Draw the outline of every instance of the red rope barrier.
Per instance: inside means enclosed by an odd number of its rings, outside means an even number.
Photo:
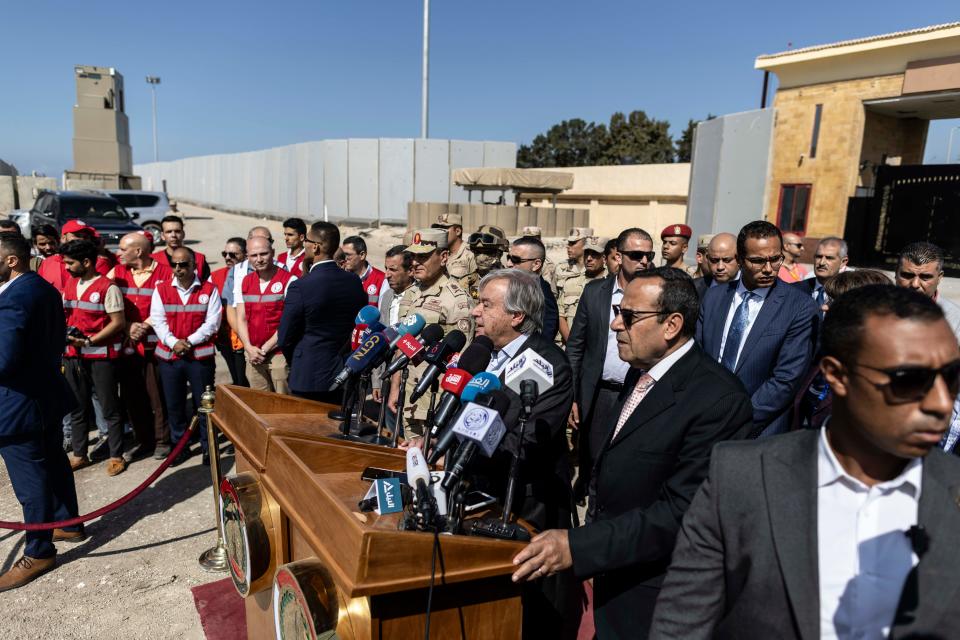
[[[199,415],[195,415],[188,428],[174,448],[167,457],[154,472],[132,491],[111,503],[92,512],[66,520],[49,523],[29,523],[0,521],[0,529],[6,529],[32,531],[45,530],[74,526],[99,517],[114,510],[127,503],[140,494],[164,472],[187,445],[199,422]],[[217,446],[214,442],[210,446]]]

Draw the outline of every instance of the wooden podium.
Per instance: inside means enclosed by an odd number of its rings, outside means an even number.
[[[231,575],[246,604],[248,638],[326,638],[333,630],[339,639],[384,639],[424,638],[428,590],[435,539],[431,533],[398,531],[399,514],[360,513],[358,504],[371,484],[360,479],[361,471],[369,466],[405,470],[405,452],[385,447],[334,439],[338,425],[326,416],[332,405],[233,386],[217,386],[215,410],[211,416],[215,426],[236,446],[236,472],[221,484],[221,512]],[[524,544],[476,537],[441,535],[429,626],[432,638],[519,638],[521,633],[520,589],[510,579],[513,557]]]

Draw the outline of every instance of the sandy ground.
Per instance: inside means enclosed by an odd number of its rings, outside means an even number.
[[[60,566],[26,587],[0,595],[0,607],[3,611],[0,639],[47,637],[70,639],[111,637],[191,639],[204,637],[189,588],[226,576],[204,572],[197,564],[198,555],[215,542],[209,471],[196,455],[182,466],[169,470],[135,501],[87,525],[89,540],[77,545],[59,544]],[[243,235],[257,220],[182,204],[189,244],[209,257],[214,268],[222,265],[220,253],[226,237]],[[113,478],[106,477],[102,462],[75,474],[81,513],[89,512],[129,492],[152,472],[158,463],[150,459],[134,463],[126,472]],[[401,241],[403,230],[394,226],[377,229],[343,228],[344,235],[359,233],[365,234],[372,262],[380,267],[386,248]],[[0,530],[0,571],[8,568],[23,554],[22,533]],[[3,468],[0,464],[0,520],[21,520],[22,515]],[[563,239],[547,239],[551,256],[556,262],[565,258]],[[944,282],[945,294],[960,300],[960,280]],[[279,222],[263,221],[271,229],[282,251],[282,236]],[[218,363],[218,381],[228,378],[223,362]],[[232,457],[223,459],[227,471],[232,468]]]

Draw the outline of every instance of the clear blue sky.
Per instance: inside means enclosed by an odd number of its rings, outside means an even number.
[[[152,160],[151,105],[145,75],[159,75],[160,159],[250,150],[327,138],[362,137],[417,137],[419,130],[422,0],[359,0],[283,2],[123,2],[108,0],[79,3],[41,1],[5,3],[2,10],[4,65],[0,95],[0,156],[25,173],[35,169],[53,176],[72,165],[73,65],[115,66],[125,77],[135,163]],[[652,117],[669,120],[676,136],[689,119],[758,108],[763,74],[752,67],[756,55],[816,44],[948,22],[960,18],[956,0],[759,2],[523,1],[488,0],[480,2],[432,0],[431,52],[431,137],[527,142],[556,122],[575,117],[606,122],[611,112],[643,109]],[[934,123],[928,139],[928,162],[945,157],[950,122]]]

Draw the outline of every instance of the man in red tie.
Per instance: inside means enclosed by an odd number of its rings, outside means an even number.
[[[682,516],[707,472],[712,445],[746,432],[752,424],[751,402],[739,380],[702,351],[692,340],[700,307],[691,278],[679,269],[664,267],[638,273],[625,290],[621,303],[615,306],[611,329],[617,332],[618,356],[631,366],[612,416],[618,416],[599,453],[590,487],[590,503],[585,526],[569,530],[548,530],[534,537],[530,545],[516,556],[514,581],[537,580],[572,567],[575,575],[582,580],[593,578],[595,626],[598,638],[647,638],[660,583],[667,568]]]

